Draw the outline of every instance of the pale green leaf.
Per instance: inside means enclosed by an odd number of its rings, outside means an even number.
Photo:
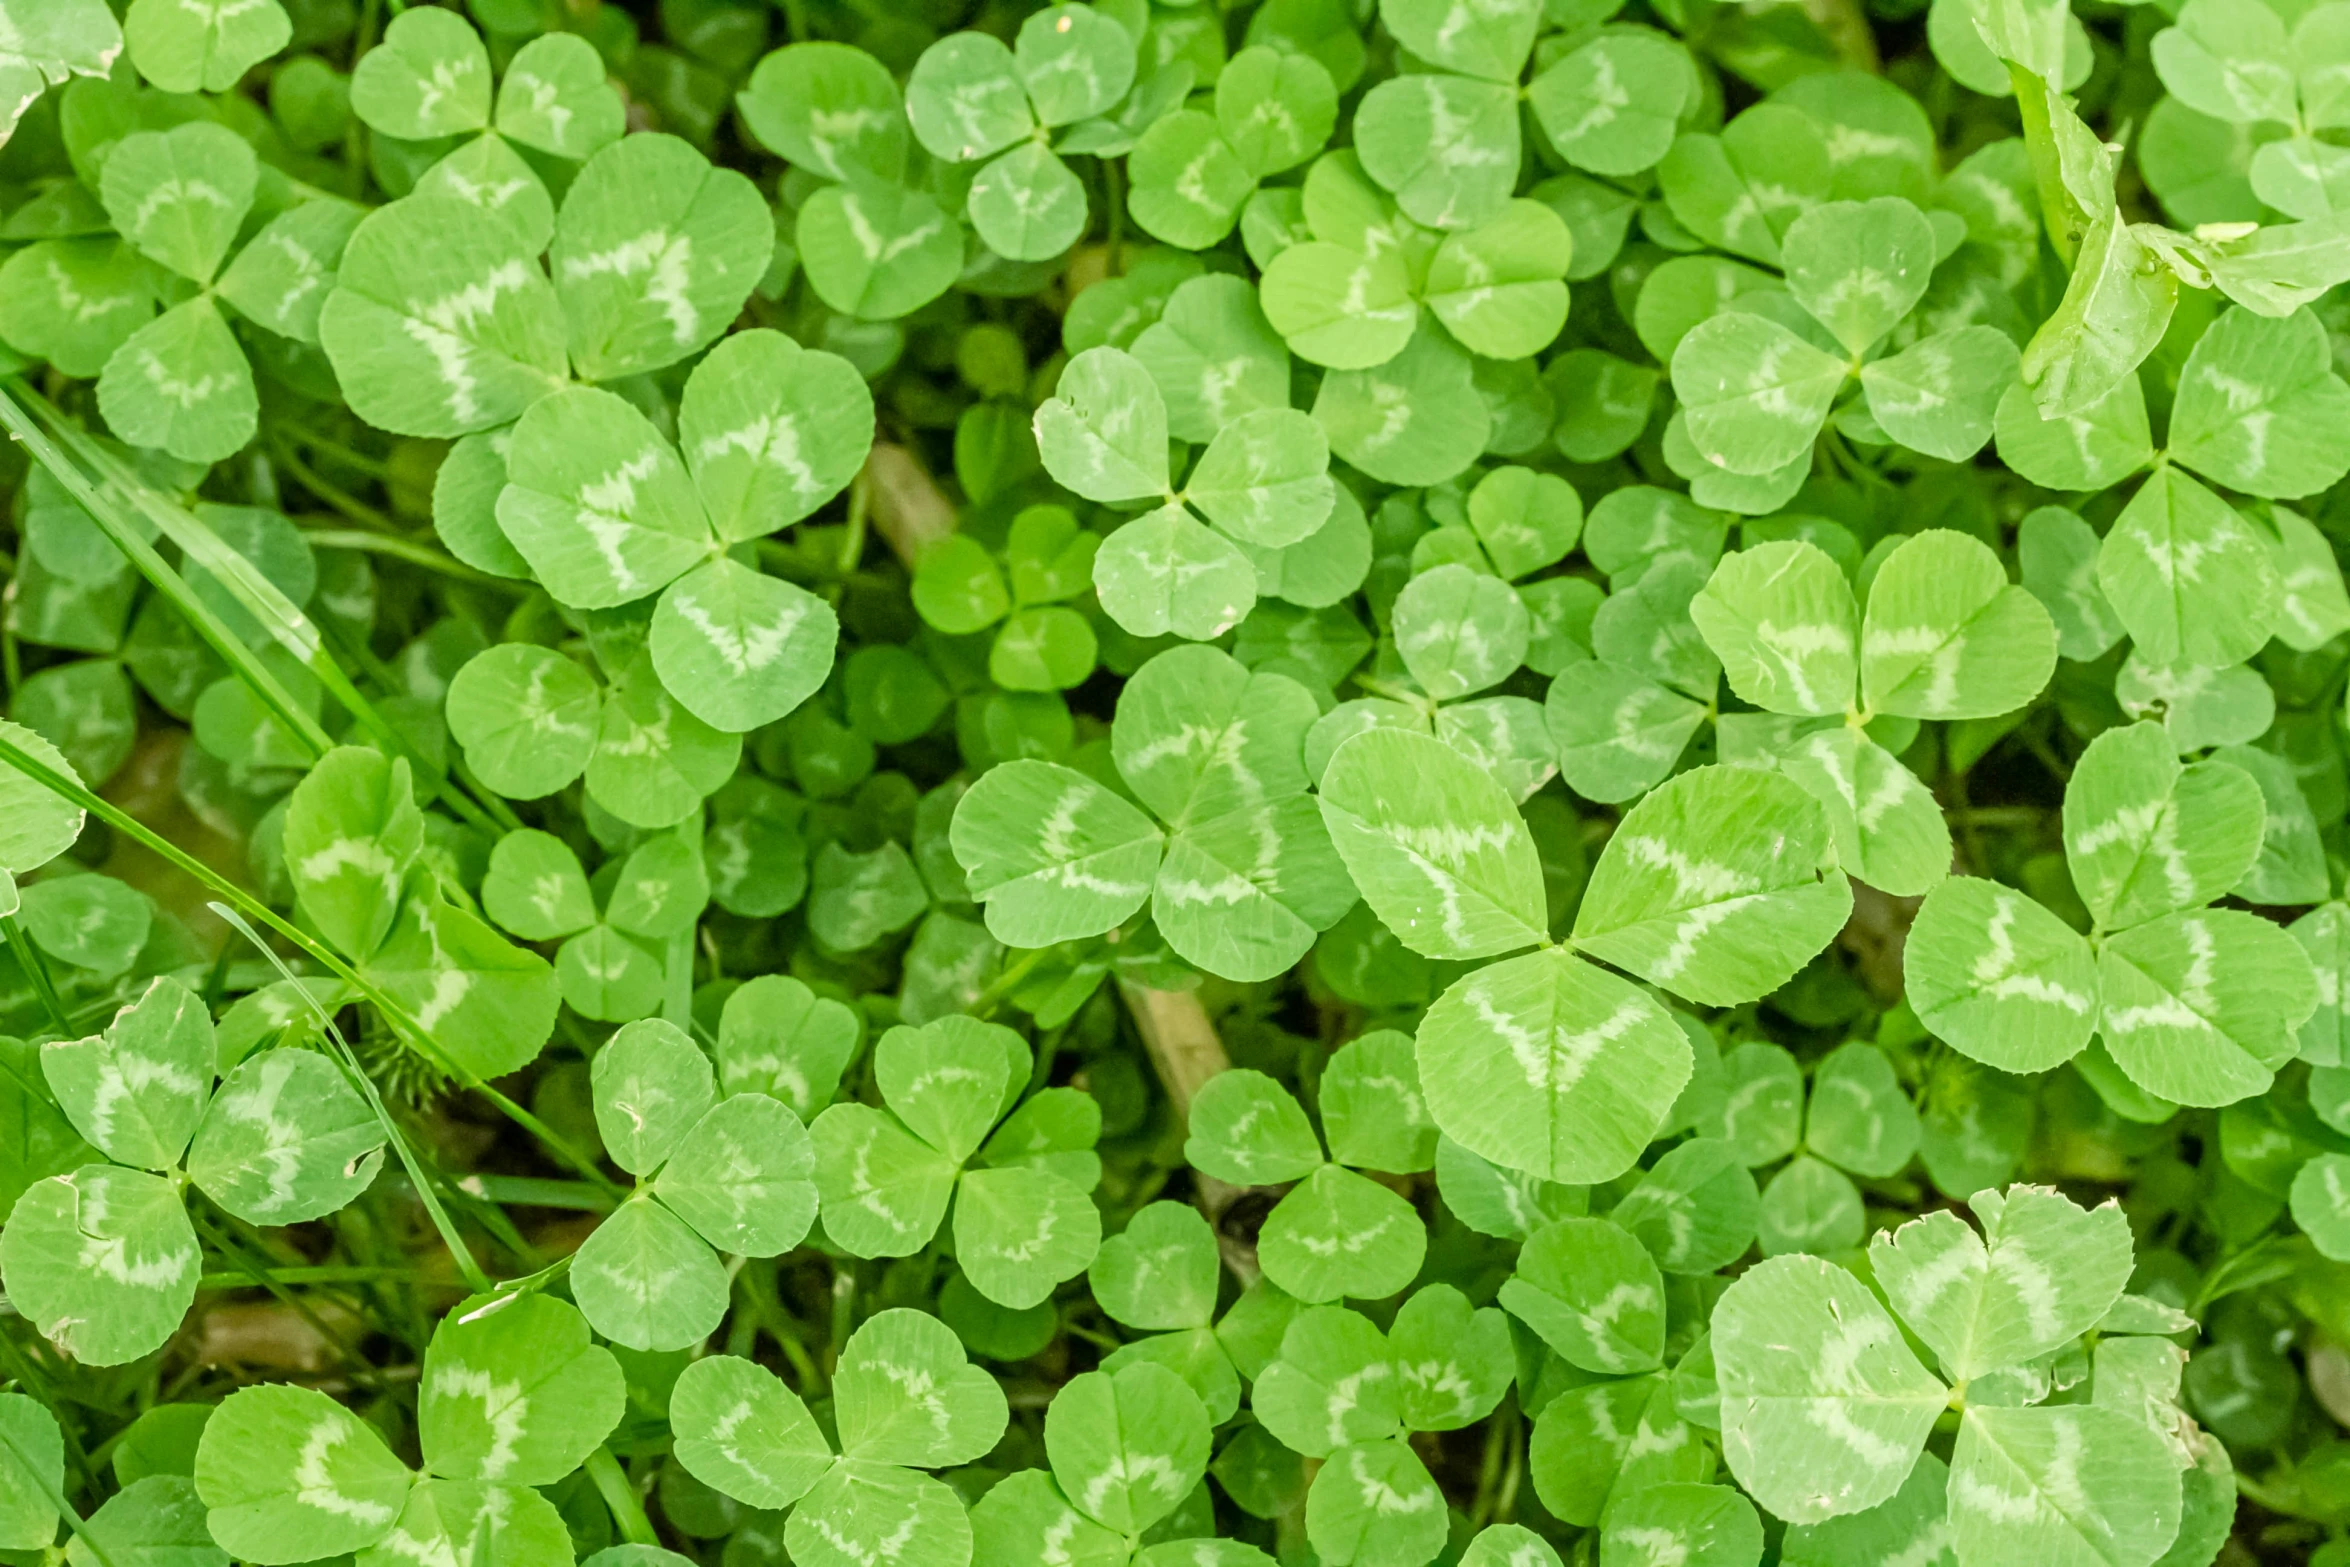
[[[1419,1026],[1418,1049],[1429,1112],[1446,1136],[1493,1163],[1555,1181],[1584,1183],[1613,1178],[1628,1169],[1658,1131],[1691,1070],[1688,1041],[1663,1008],[1640,989],[1558,948],[1482,967],[1447,990]]]

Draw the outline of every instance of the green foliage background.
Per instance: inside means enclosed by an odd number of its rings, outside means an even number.
[[[0,646],[0,1559],[12,1564],[852,1567],[1682,1567],[2350,1562],[2350,760],[2346,760],[2350,2],[2054,0],[909,0],[0,0],[0,460],[12,530]]]

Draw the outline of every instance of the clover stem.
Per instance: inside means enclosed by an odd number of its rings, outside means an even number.
[[[396,535],[401,531],[388,515],[360,500],[321,475],[308,463],[296,455],[293,442],[273,432],[267,443],[273,458],[293,479],[333,510],[362,526],[381,533]]]
[[[1478,1485],[1470,1516],[1472,1527],[1481,1529],[1492,1519],[1506,1458],[1509,1433],[1501,1411],[1497,1409],[1488,1422]]]
[[[444,1279],[417,1269],[373,1264],[332,1264],[298,1267],[272,1267],[266,1271],[279,1283],[290,1286],[371,1283],[394,1283],[414,1285],[446,1284]],[[235,1273],[211,1272],[200,1274],[197,1287],[200,1292],[256,1287],[250,1273],[241,1269]]]
[[[214,1248],[248,1276],[250,1284],[264,1289],[275,1299],[302,1319],[351,1371],[354,1380],[382,1393],[389,1391],[380,1374],[357,1347],[275,1277],[273,1269],[247,1249],[249,1242],[242,1221],[231,1219],[232,1230],[226,1231],[209,1219],[194,1215]]]
[[[360,552],[386,556],[476,587],[498,591],[520,597],[530,592],[530,585],[517,579],[497,577],[472,568],[437,549],[404,536],[363,530],[305,528],[302,533],[314,548]]]
[[[852,574],[862,559],[867,535],[868,518],[871,506],[872,480],[868,468],[861,468],[850,485],[847,513],[847,527],[839,559],[839,570],[843,576]]]
[[[1043,961],[1052,948],[1028,949],[1003,970],[976,998],[969,1009],[971,1015],[984,1020],[990,1017],[994,1012]]]
[[[1124,272],[1123,248],[1125,207],[1122,161],[1113,157],[1100,160],[1106,183],[1107,225],[1107,274],[1112,277],[1122,276]]]
[[[616,1524],[627,1543],[658,1548],[659,1540],[634,1485],[608,1447],[600,1445],[586,1460],[584,1469],[608,1507]]]
[[[9,1377],[51,1409],[62,1407],[49,1383],[7,1333],[0,1331],[0,1364],[5,1364]],[[66,1452],[82,1479],[83,1490],[96,1486],[97,1473],[95,1460],[81,1440],[77,1426],[71,1422],[59,1422]],[[109,1439],[108,1446],[116,1439]]]
[[[1990,872],[1968,795],[1966,773],[1950,770],[1944,757],[1944,773],[1953,807],[1948,816],[1957,826],[1968,869],[1973,874],[1984,875]]]
[[[1358,687],[1374,695],[1414,708],[1432,719],[1438,705],[1422,693],[1378,678],[1358,674],[1353,678]]]
[[[7,943],[62,1037],[71,1039],[75,1031],[66,1013],[44,961],[23,930],[17,914],[0,916],[0,929],[4,929]]]
[[[776,1288],[777,1267],[774,1259],[749,1259],[735,1279],[758,1327],[763,1328],[791,1364],[800,1381],[800,1387],[812,1393],[825,1381],[802,1339],[799,1321],[783,1306]]]
[[[854,1305],[857,1281],[855,1259],[836,1259],[832,1290],[829,1339],[824,1364],[827,1381],[836,1372],[840,1353],[854,1326]]]

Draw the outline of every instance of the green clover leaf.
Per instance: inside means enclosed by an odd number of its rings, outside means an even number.
[[[798,1244],[814,1221],[818,1202],[814,1145],[792,1112],[776,1099],[756,1091],[717,1099],[716,1073],[699,1047],[673,1025],[657,1018],[624,1026],[597,1054],[592,1069],[593,1109],[604,1144],[616,1163],[640,1179],[639,1189],[582,1244],[572,1266],[573,1293],[590,1323],[615,1341],[639,1350],[674,1350],[706,1337],[726,1310],[727,1282],[716,1252],[772,1257]]]

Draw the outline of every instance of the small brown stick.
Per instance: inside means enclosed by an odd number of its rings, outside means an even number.
[[[1121,981],[1118,988],[1179,1120],[1187,1123],[1191,1104],[1202,1084],[1231,1065],[1214,1025],[1195,992],[1151,989]],[[957,508],[910,448],[877,440],[868,457],[863,476],[871,491],[871,523],[909,570],[929,546],[955,531]],[[1199,1204],[1216,1228],[1224,1263],[1245,1286],[1260,1276],[1252,1244],[1225,1234],[1218,1222],[1244,1190],[1194,1171]]]

